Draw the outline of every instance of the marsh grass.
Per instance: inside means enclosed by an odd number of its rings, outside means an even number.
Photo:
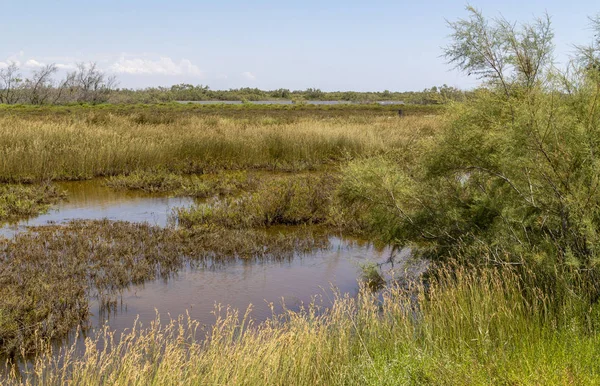
[[[34,216],[49,209],[51,205],[55,204],[66,197],[66,193],[58,188],[54,185],[47,183],[41,184],[24,185],[20,184],[0,184],[0,223],[16,221],[27,217]]]
[[[233,110],[237,114],[228,116],[227,110],[207,110],[210,114],[194,114],[172,107],[128,107],[124,112],[112,107],[83,108],[60,108],[44,110],[8,108],[0,109],[0,181],[73,180],[146,171],[163,170],[179,174],[200,173],[214,170],[233,169],[260,169],[290,171],[309,170],[344,161],[353,157],[379,154],[408,146],[426,132],[435,132],[440,127],[442,118],[436,117],[408,116],[401,119],[385,110],[380,114],[367,114],[361,110],[340,110],[341,113],[329,114],[326,109],[309,109],[300,114],[289,116],[291,110],[276,110],[250,108]],[[149,118],[154,114],[161,118]]]
[[[90,298],[98,299],[100,304],[110,304],[128,286],[157,278],[167,278],[175,274],[186,264],[197,266],[223,264],[241,259],[288,259],[297,254],[328,246],[327,235],[303,227],[289,233],[246,230],[228,230],[212,226],[188,231],[106,220],[102,221],[74,221],[64,226],[48,226],[32,228],[29,232],[17,235],[13,240],[0,239],[0,354],[8,355],[36,353],[43,347],[45,342],[63,337],[76,326],[86,327]]]
[[[281,175],[262,180],[254,192],[249,192],[233,197],[216,198],[206,203],[197,204],[189,208],[178,208],[175,215],[179,225],[190,228],[212,224],[231,229],[263,228],[278,225],[310,225],[327,223],[333,202],[336,185],[336,177],[332,174]]]
[[[137,171],[127,175],[122,175],[110,177],[105,181],[105,185],[114,189],[141,190],[150,193],[165,193],[178,196],[188,196],[198,198],[205,198],[213,196],[218,196],[234,194],[243,190],[245,191],[254,189],[258,182],[256,176],[245,171],[240,171],[224,172],[212,174],[194,175],[188,176],[174,173],[162,170],[154,171]]]
[[[108,330],[101,331],[95,339],[87,338],[85,355],[75,356],[74,349],[63,348],[60,355],[42,356],[30,367],[12,375],[4,374],[3,384],[38,383],[48,384],[172,385],[189,384],[265,385],[324,385],[507,384],[516,385],[539,384],[596,384],[600,375],[600,366],[597,361],[600,348],[598,334],[588,333],[587,322],[575,311],[580,305],[577,297],[569,298],[559,310],[551,307],[542,292],[532,292],[533,296],[524,294],[522,276],[511,269],[465,269],[446,266],[433,275],[426,288],[421,283],[408,290],[391,286],[378,295],[364,289],[357,298],[338,295],[331,307],[325,310],[318,298],[298,311],[287,310],[260,324],[253,323],[249,316],[228,308],[217,307],[215,324],[207,328],[182,317],[176,320],[155,322],[148,326],[136,325],[121,339]]]

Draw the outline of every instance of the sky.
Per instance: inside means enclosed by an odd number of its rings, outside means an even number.
[[[183,83],[208,85],[212,89],[225,89],[242,87],[302,89],[313,88],[329,91],[412,91],[444,84],[466,89],[476,86],[478,81],[452,69],[441,56],[443,47],[449,43],[447,22],[467,17],[466,2],[449,0],[410,1],[370,0],[237,1],[173,0],[169,1],[133,0],[78,1],[72,0],[0,0],[1,17],[0,68],[11,62],[18,62],[25,75],[41,65],[55,63],[65,73],[78,62],[96,62],[103,71],[117,77],[120,87],[135,88]],[[556,36],[556,60],[563,64],[573,51],[573,44],[590,43],[593,34],[589,27],[588,17],[600,13],[599,0],[505,0],[473,0],[469,4],[481,10],[488,17],[502,16],[511,21],[526,22],[547,12],[551,16]]]

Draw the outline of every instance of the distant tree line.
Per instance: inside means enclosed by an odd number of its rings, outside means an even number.
[[[68,72],[63,79],[57,80],[58,68],[55,64],[44,65],[33,72],[26,78],[17,64],[13,63],[0,70],[0,104],[31,104],[35,105],[52,104],[87,103],[93,104],[104,103],[154,103],[178,101],[248,101],[291,100],[297,102],[312,100],[330,100],[356,102],[399,101],[414,104],[442,104],[452,101],[464,101],[469,93],[451,86],[433,87],[422,91],[400,92],[392,92],[387,90],[380,92],[359,92],[349,91],[328,92],[313,88],[302,90],[279,89],[267,91],[256,88],[242,88],[226,90],[212,90],[206,85],[179,84],[168,87],[150,87],[142,89],[117,88],[117,79],[113,76],[109,76],[98,68],[95,63],[79,63],[73,71]]]
[[[114,92],[111,101],[118,103],[149,103],[179,101],[257,101],[280,100],[291,100],[297,102],[313,100],[322,101],[328,100],[358,102],[397,101],[414,104],[442,104],[452,101],[461,101],[465,100],[469,92],[445,85],[438,87],[434,87],[421,91],[399,92],[384,91],[380,92],[366,92],[344,91],[327,92],[319,89],[311,88],[304,90],[291,90],[287,89],[263,90],[256,88],[242,88],[226,90],[211,90],[208,86],[185,84],[179,84],[168,87],[150,87],[136,90],[128,89],[119,89]]]

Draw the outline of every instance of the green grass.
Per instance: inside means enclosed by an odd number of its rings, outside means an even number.
[[[60,191],[55,185],[47,184],[24,185],[18,184],[0,184],[0,225],[4,222],[13,222],[28,217],[36,215],[49,209],[51,205],[56,203],[65,198],[65,192]]]
[[[157,321],[149,326],[136,326],[124,339],[118,340],[107,330],[96,341],[88,339],[86,355],[77,357],[73,351],[65,350],[61,356],[47,356],[13,378],[5,376],[3,384],[26,382],[49,384],[173,385],[186,384],[270,385],[482,385],[597,384],[600,380],[600,338],[589,329],[589,321],[581,317],[579,299],[571,298],[555,309],[540,291],[537,296],[523,296],[521,276],[509,269],[491,270],[469,270],[451,267],[440,271],[428,284],[429,289],[418,286],[409,291],[394,286],[383,292],[383,299],[364,290],[359,297],[338,297],[331,309],[323,313],[317,300],[299,312],[289,310],[258,325],[234,310],[218,308],[216,323],[207,329],[183,317],[174,321]]]

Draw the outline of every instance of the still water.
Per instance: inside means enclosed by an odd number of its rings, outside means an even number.
[[[172,278],[166,280],[160,279],[133,286],[123,292],[115,308],[109,311],[102,309],[96,301],[90,305],[92,327],[98,327],[107,323],[111,329],[121,330],[132,326],[135,319],[146,325],[155,318],[157,313],[166,318],[188,313],[203,324],[211,324],[215,318],[212,312],[216,304],[229,305],[243,311],[251,304],[253,308],[252,317],[256,320],[263,320],[272,314],[268,303],[273,303],[276,311],[282,310],[282,301],[288,308],[296,309],[302,304],[308,303],[316,295],[321,295],[327,304],[333,296],[333,286],[342,293],[356,294],[361,264],[374,263],[390,268],[389,261],[392,252],[391,248],[376,248],[372,244],[349,239],[331,236],[327,247],[307,254],[296,254],[290,259],[283,261],[244,261],[234,260],[230,263],[213,267],[185,268]],[[68,200],[51,209],[48,213],[14,224],[6,224],[0,228],[0,236],[11,237],[26,230],[28,226],[64,223],[74,219],[103,219],[144,222],[159,226],[168,226],[170,213],[176,207],[193,205],[194,199],[152,195],[140,192],[118,191],[103,186],[98,180],[59,184],[68,194]],[[395,268],[401,270],[408,259],[408,253],[404,252],[395,257]]]

